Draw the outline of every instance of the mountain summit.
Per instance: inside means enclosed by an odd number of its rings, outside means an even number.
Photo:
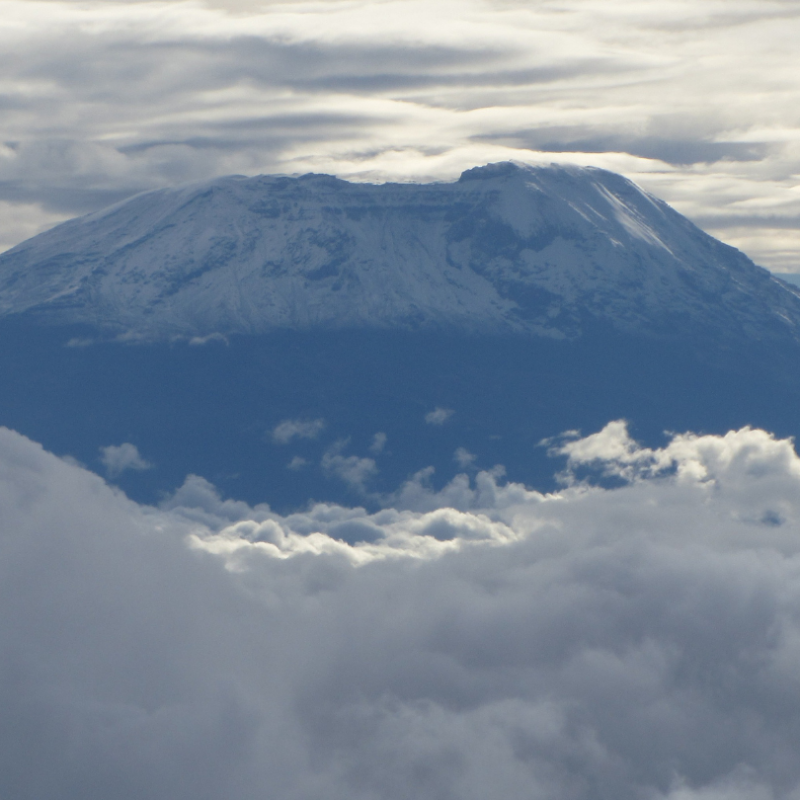
[[[799,339],[800,293],[772,277],[740,252],[708,236],[674,210],[621,176],[598,169],[501,163],[468,170],[454,183],[372,185],[313,174],[297,177],[233,177],[141,194],[100,212],[66,222],[0,255],[0,316],[26,315],[57,323],[79,323],[151,339],[219,333],[261,333],[279,329],[370,328],[515,333],[570,339],[580,335],[588,319],[598,320],[624,332],[672,336],[701,331]]]
[[[103,471],[140,502],[158,503],[192,474],[206,477],[226,495],[290,510],[313,500],[379,505],[409,479],[441,489],[456,474],[503,465],[510,480],[552,489],[553,465],[541,443],[565,431],[597,431],[611,420],[626,419],[638,440],[651,447],[662,447],[664,430],[724,433],[745,424],[800,437],[800,294],[621,176],[600,170],[558,166],[533,167],[504,163],[467,170],[456,183],[360,185],[327,176],[228,178],[140,195],[103,211],[62,224],[0,255],[0,423]],[[131,467],[118,473],[108,454],[129,454]]]

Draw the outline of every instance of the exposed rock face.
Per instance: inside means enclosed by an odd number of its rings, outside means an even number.
[[[558,338],[578,336],[587,317],[609,322],[621,331],[671,335],[700,331],[797,339],[800,328],[800,292],[779,281],[736,250],[708,236],[675,211],[622,177],[602,170],[560,166],[534,167],[505,163],[467,170],[455,184],[354,184],[328,176],[224,178],[180,188],[145,193],[107,209],[57,226],[0,256],[0,316],[33,313],[54,322],[85,323],[146,338],[291,329],[362,327],[528,333]]]

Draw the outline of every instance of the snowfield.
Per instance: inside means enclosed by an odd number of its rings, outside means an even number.
[[[587,316],[607,322],[620,330],[665,335],[711,329],[796,339],[800,314],[800,292],[780,282],[741,253],[708,236],[675,211],[622,177],[599,169],[565,166],[533,167],[503,162],[466,171],[457,182],[442,184],[354,184],[325,175],[233,177],[142,194],[103,211],[61,224],[0,256],[0,315],[31,312],[56,322],[83,323],[142,338],[264,332],[276,329],[349,328],[445,329],[478,332],[516,332],[559,338],[579,336]]]

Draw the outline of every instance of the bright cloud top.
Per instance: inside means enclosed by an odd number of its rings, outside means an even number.
[[[799,7],[788,0],[686,0],[648,4],[601,0],[529,3],[518,0],[409,0],[258,3],[241,0],[144,2],[4,0],[2,93],[5,99],[0,150],[0,202],[6,210],[5,247],[58,220],[144,189],[230,173],[324,171],[361,180],[453,179],[463,169],[496,160],[568,160],[624,172],[726,241],[741,247],[759,262],[782,271],[800,271],[798,175],[800,171]]]
[[[796,750],[800,714],[800,462],[790,443],[749,428],[722,437],[681,435],[659,450],[639,448],[621,424],[613,423],[596,435],[560,442],[573,484],[551,496],[499,481],[498,472],[459,477],[437,494],[414,478],[379,513],[322,504],[288,516],[219,497],[211,485],[195,476],[158,510],[135,505],[88,471],[58,459],[12,431],[0,430],[0,644],[4,659],[0,680],[0,795],[63,799],[92,796],[196,798],[465,798],[646,798],[678,800],[796,797],[800,787]],[[623,487],[605,490],[577,480],[584,469],[623,477]]]

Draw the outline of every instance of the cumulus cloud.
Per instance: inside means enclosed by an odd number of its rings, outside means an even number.
[[[460,468],[464,469],[473,464],[477,457],[476,455],[470,452],[465,447],[458,447],[454,454],[454,460]]]
[[[321,465],[324,472],[331,476],[337,477],[355,489],[362,492],[366,491],[366,482],[378,472],[375,459],[360,457],[353,455],[346,456],[342,453],[350,441],[341,439],[328,449],[322,456]]]
[[[289,419],[281,422],[272,430],[272,437],[275,442],[282,444],[287,444],[296,438],[303,439],[315,439],[325,427],[325,420],[321,419],[308,420],[296,419],[293,420]]]
[[[425,414],[424,418],[426,423],[428,424],[440,426],[447,422],[454,412],[452,409],[437,407],[432,411]]]
[[[641,449],[617,423],[592,436],[562,443],[569,470],[589,465],[621,474],[621,487],[607,490],[580,480],[554,494],[540,494],[485,472],[435,492],[416,476],[417,505],[377,511],[321,504],[287,516],[222,497],[207,481],[194,476],[158,509],[138,506],[85,469],[52,456],[19,434],[0,429],[0,648],[4,660],[0,680],[0,795],[67,799],[94,796],[174,798],[439,798],[595,798],[693,800],[793,797],[800,789],[796,746],[800,716],[800,462],[791,443],[748,428],[721,436],[676,435],[663,449]]]
[[[100,459],[110,477],[116,477],[127,470],[141,471],[150,469],[153,465],[142,458],[136,446],[130,443],[124,443],[118,446],[112,445],[100,448],[101,457]]]
[[[232,173],[324,171],[361,180],[451,179],[475,164],[509,159],[590,163],[625,173],[731,243],[741,245],[760,262],[784,271],[798,270],[800,247],[791,222],[800,212],[796,176],[800,170],[797,70],[800,17],[796,4],[779,0],[681,0],[643,5],[617,0],[568,0],[557,5],[509,0],[309,2],[254,4],[240,0],[198,3],[7,0],[4,5],[2,121],[0,125],[0,198],[6,222],[0,243],[4,247],[67,215],[90,211],[136,191]]]

